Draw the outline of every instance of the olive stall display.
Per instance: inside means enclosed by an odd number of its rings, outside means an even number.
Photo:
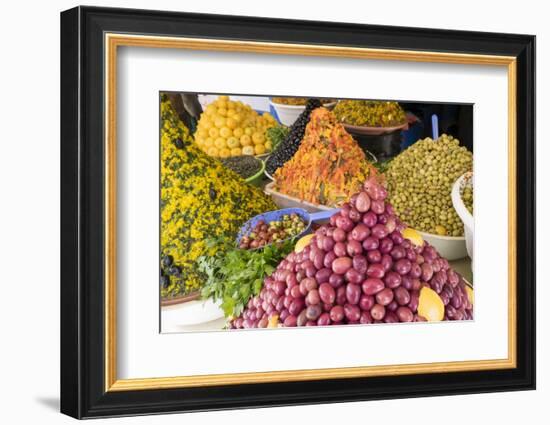
[[[281,261],[274,272],[264,279],[263,287],[258,295],[250,298],[244,311],[229,322],[229,329],[278,327],[317,326],[452,320],[471,320],[473,316],[473,293],[460,274],[453,270],[445,259],[414,230],[405,228],[386,199],[388,193],[375,176],[365,182],[361,191],[353,195],[337,214],[331,216],[329,223],[319,227],[299,252],[292,252]]]
[[[390,163],[385,173],[389,195],[389,199],[399,218],[409,226],[424,232],[441,236],[463,236],[463,225],[453,206],[451,196],[452,185],[459,176],[473,169],[473,154],[459,144],[459,140],[443,133],[436,141],[429,138],[420,140],[395,157]]]
[[[259,159],[252,156],[246,155],[222,158],[220,160],[224,166],[234,171],[242,177],[246,179],[255,175],[261,170],[262,166],[262,161]]]

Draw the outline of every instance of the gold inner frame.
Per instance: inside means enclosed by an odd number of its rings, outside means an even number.
[[[512,56],[502,56],[347,47],[205,39],[135,35],[107,33],[105,37],[105,173],[105,366],[105,391],[124,391],[257,383],[401,375],[421,373],[435,373],[490,370],[516,368],[516,353],[516,175],[516,58]],[[117,379],[116,366],[117,359],[116,292],[116,146],[117,49],[121,46],[242,52],[384,60],[502,66],[507,68],[508,76],[508,289],[508,357],[504,359],[389,365],[245,373],[240,373],[131,379]]]

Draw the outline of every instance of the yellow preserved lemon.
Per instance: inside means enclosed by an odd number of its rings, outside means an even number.
[[[402,235],[405,239],[409,239],[414,245],[418,246],[422,246],[424,242],[422,237],[419,232],[411,228],[407,228],[402,231]]]
[[[301,252],[311,241],[311,240],[314,236],[314,234],[309,234],[299,239],[295,246],[294,251],[297,253]]]
[[[472,288],[469,285],[465,285],[467,296],[469,301],[472,305],[473,307],[474,303],[474,292]]]
[[[418,308],[418,314],[423,317],[428,321],[439,321],[443,320],[445,307],[443,302],[437,293],[433,290],[427,287],[423,287],[420,292]]]
[[[278,315],[274,315],[270,317],[268,323],[268,328],[274,328],[278,327],[279,316]]]

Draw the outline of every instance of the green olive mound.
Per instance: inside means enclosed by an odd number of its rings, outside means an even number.
[[[443,236],[463,236],[463,225],[452,204],[451,193],[453,184],[462,174],[473,169],[473,155],[466,148],[459,145],[459,140],[443,133],[436,141],[429,138],[420,140],[408,148],[391,161],[386,172],[386,176],[390,201],[400,219],[408,225],[420,231]]]

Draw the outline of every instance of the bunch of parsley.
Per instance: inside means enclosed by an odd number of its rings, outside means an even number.
[[[241,314],[250,298],[259,294],[263,285],[264,278],[272,273],[276,267],[293,249],[296,240],[287,240],[280,243],[266,246],[261,249],[251,250],[245,250],[234,247],[234,242],[226,239],[208,240],[209,245],[215,244],[221,248],[214,256],[201,256],[198,260],[198,268],[206,277],[206,282],[201,291],[201,296],[205,299],[210,297],[215,301],[221,300],[221,306],[226,317],[236,317]]]

